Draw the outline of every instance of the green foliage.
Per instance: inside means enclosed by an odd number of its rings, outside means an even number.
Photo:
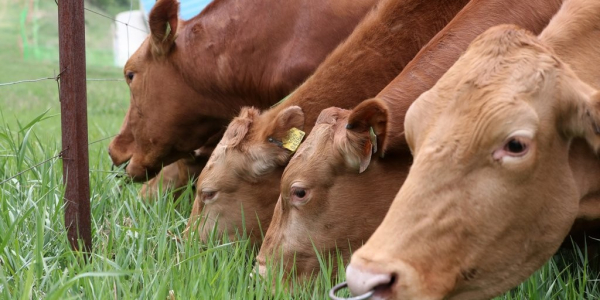
[[[92,218],[93,252],[87,262],[83,254],[71,251],[64,228],[62,169],[61,160],[54,158],[60,151],[60,113],[56,81],[49,80],[0,87],[0,182],[17,175],[0,185],[0,299],[305,299],[325,299],[327,291],[334,283],[329,279],[336,268],[340,282],[344,277],[344,264],[334,253],[320,256],[321,272],[304,283],[297,283],[292,277],[293,293],[285,289],[282,269],[269,266],[267,278],[277,278],[271,281],[260,280],[253,267],[256,252],[244,237],[231,241],[214,236],[204,245],[193,234],[186,240],[183,235],[194,194],[190,185],[177,199],[170,193],[165,193],[156,202],[144,203],[137,194],[140,185],[126,184],[116,176],[120,170],[112,170],[106,150],[109,140],[100,140],[117,133],[128,104],[128,89],[123,81],[90,81],[87,86],[88,102],[89,140],[98,142],[90,145],[90,195]],[[496,299],[598,299],[600,294],[597,282],[598,275],[590,271],[585,252],[566,252],[554,258],[520,286]],[[23,61],[17,43],[0,43],[1,82],[54,76],[59,68],[56,64]],[[18,4],[0,11],[0,41],[18,41]],[[88,67],[88,78],[122,78],[122,69]]]
[[[0,170],[3,179],[33,167],[32,169],[3,183],[0,192],[0,256],[0,299],[113,299],[165,299],[171,295],[178,299],[267,299],[272,295],[274,299],[323,299],[334,283],[330,279],[335,269],[340,282],[344,276],[344,264],[336,253],[320,256],[321,273],[300,284],[292,278],[293,291],[286,290],[283,269],[269,266],[267,278],[276,278],[272,281],[261,280],[253,267],[256,250],[250,247],[247,239],[241,234],[233,242],[214,235],[203,245],[194,233],[187,239],[183,234],[194,196],[191,184],[176,198],[169,191],[152,204],[141,201],[137,194],[139,186],[126,184],[116,176],[118,171],[110,171],[110,162],[106,159],[105,146],[91,146],[91,203],[94,240],[92,256],[87,261],[82,253],[71,252],[64,228],[62,196],[64,192],[60,160],[54,159],[38,166],[38,163],[56,155],[60,149],[58,141],[45,139],[45,124],[56,118],[43,111],[38,115],[9,124],[3,121],[0,130],[0,145],[4,158]],[[498,299],[598,299],[600,294],[595,274],[588,267],[587,254],[577,251],[562,253],[543,267],[527,281]],[[118,126],[104,124],[110,129]]]

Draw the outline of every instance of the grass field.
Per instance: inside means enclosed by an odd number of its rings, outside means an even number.
[[[152,203],[143,203],[137,195],[138,185],[125,185],[112,170],[106,151],[109,140],[101,140],[115,134],[118,130],[128,104],[128,89],[123,81],[89,81],[88,86],[89,141],[99,141],[90,145],[90,159],[91,203],[94,241],[92,258],[86,263],[81,254],[70,251],[64,228],[62,204],[62,172],[60,160],[51,160],[5,182],[0,185],[0,299],[282,299],[325,299],[327,291],[334,283],[330,282],[331,262],[323,262],[323,274],[289,294],[284,290],[280,280],[273,283],[261,281],[251,276],[256,249],[251,249],[246,240],[228,241],[215,238],[202,246],[195,238],[181,239],[191,208],[193,197],[190,186],[178,199],[169,194]],[[60,152],[60,113],[56,81],[47,80],[39,82],[0,86],[0,182]],[[498,299],[599,299],[600,293],[596,277],[588,269],[586,254],[567,252],[562,256],[557,256],[522,285]],[[23,61],[19,46],[18,15],[26,2],[0,0],[0,83],[54,76],[59,71],[57,62]],[[108,47],[111,21],[86,13],[88,47]],[[55,1],[42,1],[40,5],[45,43],[57,43]],[[87,78],[122,78],[122,72],[119,68],[90,66]],[[275,268],[270,271],[281,279],[281,270]],[[343,266],[339,272],[343,278]],[[332,262],[342,265],[337,259]]]

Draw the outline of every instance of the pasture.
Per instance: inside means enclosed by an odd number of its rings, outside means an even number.
[[[258,250],[250,247],[241,229],[239,240],[229,241],[215,236],[207,244],[201,244],[194,235],[186,239],[183,235],[194,197],[191,184],[178,198],[168,192],[152,203],[143,202],[137,194],[140,185],[127,183],[119,177],[120,171],[112,169],[106,150],[111,136],[117,133],[129,102],[129,92],[124,81],[88,81],[88,120],[90,148],[90,197],[92,214],[93,252],[87,262],[82,254],[71,251],[64,231],[62,169],[60,159],[54,158],[60,151],[60,111],[57,84],[53,79],[0,86],[0,204],[0,299],[281,299],[325,299],[329,289],[344,278],[343,263],[333,254],[323,254],[321,274],[289,291],[284,288],[282,269],[270,269],[278,281],[266,282],[253,275],[253,260]],[[600,295],[596,272],[591,270],[586,252],[563,250],[521,285],[498,299],[599,299]],[[58,72],[58,62],[24,60],[18,42],[20,34],[19,15],[27,2],[0,0],[0,84],[22,80],[52,77]],[[110,31],[111,21],[86,11],[88,47],[111,49]],[[40,42],[57,44],[57,11],[54,1],[39,2]],[[87,79],[122,79],[122,70],[116,67],[89,65]],[[339,266],[337,282],[329,281],[334,263]]]

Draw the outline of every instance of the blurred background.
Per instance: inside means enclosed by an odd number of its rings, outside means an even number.
[[[44,121],[37,125],[44,127],[44,135],[39,138],[51,144],[60,141],[60,107],[57,84],[54,79],[59,72],[58,9],[57,0],[0,0],[0,122],[6,130],[14,130],[44,114]],[[96,149],[103,162],[107,156],[105,148],[110,138],[117,133],[122,122],[129,103],[129,90],[123,79],[122,67],[148,35],[147,19],[155,0],[85,0],[86,57],[89,141],[107,139],[93,145],[92,154]],[[198,14],[211,1],[207,0],[180,0],[180,17],[187,20]],[[0,138],[0,157],[13,158],[9,155],[3,156],[8,151]]]
[[[150,11],[156,0],[87,0],[86,5],[86,60],[89,65],[107,66],[108,65],[123,66],[131,53],[135,51],[143,41],[148,33],[147,20]],[[56,7],[56,3],[48,0],[24,0],[18,10],[19,43],[23,58],[27,60],[58,61],[58,35]],[[187,20],[198,14],[212,0],[180,0],[180,18]]]

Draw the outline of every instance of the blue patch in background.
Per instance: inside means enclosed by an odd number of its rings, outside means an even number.
[[[188,20],[197,15],[210,3],[213,1],[211,0],[179,0],[180,6],[179,17],[184,20]],[[140,0],[140,8],[144,13],[147,18],[151,9],[156,1],[154,0]]]

